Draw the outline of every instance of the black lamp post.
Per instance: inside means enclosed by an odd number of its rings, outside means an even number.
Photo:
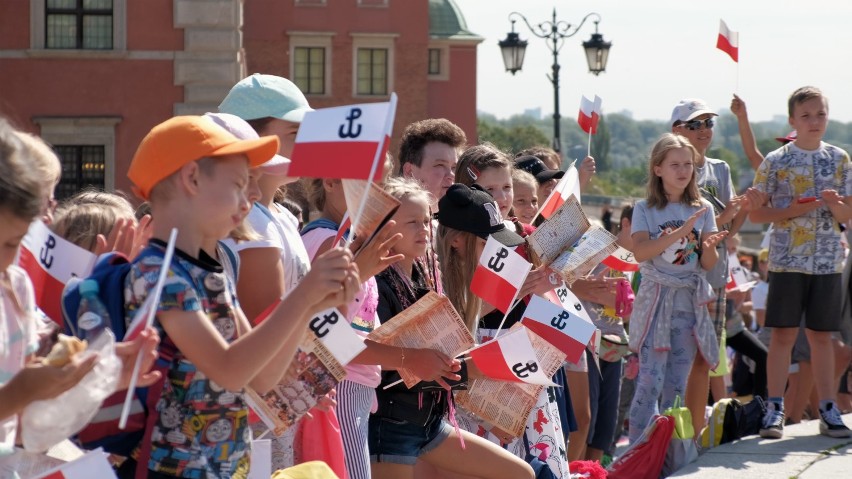
[[[559,72],[558,53],[564,43],[565,39],[574,36],[581,28],[587,19],[594,16],[595,30],[590,39],[582,43],[586,55],[590,73],[597,75],[605,71],[611,42],[603,41],[603,35],[598,33],[599,14],[593,12],[586,15],[577,26],[561,21],[557,21],[554,8],[551,21],[545,21],[533,27],[523,15],[517,12],[512,12],[509,16],[512,26],[512,31],[508,33],[506,38],[499,42],[506,70],[514,74],[522,68],[527,41],[521,40],[518,34],[514,31],[515,17],[519,17],[534,35],[549,41],[548,46],[553,56],[552,74],[547,77],[553,85],[554,93],[554,121],[553,150],[561,152],[559,100]]]

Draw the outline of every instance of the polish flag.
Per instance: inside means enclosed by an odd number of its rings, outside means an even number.
[[[393,93],[389,102],[360,104],[314,110],[305,114],[297,135],[292,153],[288,176],[299,177],[370,179],[370,172],[375,161],[377,165],[372,178],[379,181],[382,177],[385,153],[387,152],[397,104],[397,95]]]
[[[573,194],[577,199],[579,204],[581,198],[580,189],[579,177],[577,168],[572,164],[566,171],[564,175],[559,181],[543,204],[538,213],[540,215],[546,219],[550,218],[567,200]]]
[[[78,459],[60,466],[56,469],[37,477],[37,479],[68,479],[115,478],[117,477],[114,470],[108,461],[106,453],[101,449],[97,449],[86,454]]]
[[[615,252],[603,260],[603,264],[611,268],[611,269],[623,272],[634,272],[639,270],[639,265],[636,261],[633,253],[620,246]]]
[[[493,237],[490,236],[479,259],[479,262],[470,285],[470,290],[482,299],[504,313],[508,311],[515,299],[532,266],[529,262],[519,255],[513,248],[505,246]]]
[[[747,291],[756,285],[756,281],[750,281],[747,272],[741,265],[736,255],[732,254],[728,256],[728,270],[729,268],[728,282],[726,285],[726,291],[730,292],[737,291],[743,292]]]
[[[498,339],[487,342],[470,351],[470,357],[484,376],[494,379],[513,382],[521,382],[549,386],[555,386],[550,377],[545,374],[540,366],[540,362],[532,345],[527,328],[522,326],[513,328],[507,333],[501,335]]]
[[[579,361],[586,347],[596,330],[594,324],[587,318],[582,317],[539,296],[533,295],[524,313],[522,324],[558,348],[566,354],[568,360],[575,363]]]
[[[602,101],[599,96],[595,95],[594,101],[588,99],[584,96],[581,97],[581,101],[578,119],[578,123],[585,133],[596,134],[596,132],[599,120],[602,113],[601,106]]]
[[[96,255],[56,235],[42,221],[36,221],[31,224],[27,233],[22,242],[18,263],[27,273],[34,287],[36,303],[46,315],[59,324],[63,324],[61,309],[61,298],[65,284],[73,278],[84,278],[89,276],[97,259]]]
[[[738,32],[732,31],[728,28],[724,21],[720,19],[720,30],[718,35],[716,47],[726,53],[736,62],[738,62]]]
[[[363,338],[357,334],[345,316],[335,308],[330,308],[313,316],[309,323],[309,328],[319,340],[340,363],[345,366],[366,348]]]

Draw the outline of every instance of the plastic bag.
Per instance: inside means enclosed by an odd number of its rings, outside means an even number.
[[[84,357],[89,354],[98,353],[100,358],[94,368],[77,384],[70,389],[51,399],[33,402],[24,409],[22,416],[22,437],[24,448],[28,451],[41,453],[65,439],[77,433],[95,416],[103,401],[116,390],[122,365],[120,360],[115,354],[115,339],[110,331],[105,330],[90,343],[87,350],[81,353]]]
[[[667,477],[673,474],[685,466],[698,459],[699,453],[695,441],[691,438],[673,438],[669,444],[666,454],[660,477]]]

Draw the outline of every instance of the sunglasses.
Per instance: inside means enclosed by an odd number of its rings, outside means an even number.
[[[713,118],[709,118],[702,120],[693,120],[681,123],[677,126],[681,126],[691,131],[698,130],[704,128],[711,129],[715,126],[715,122]]]

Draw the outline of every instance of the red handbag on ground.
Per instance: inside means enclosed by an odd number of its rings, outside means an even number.
[[[656,416],[645,430],[640,438],[633,444],[615,461],[608,467],[608,479],[659,479],[675,427],[674,420],[668,416]]]
[[[310,411],[313,418],[305,416],[301,419],[297,440],[301,449],[297,462],[301,463],[315,460],[325,462],[340,479],[348,479],[345,463],[343,446],[340,425],[334,408],[324,411],[315,408]]]

